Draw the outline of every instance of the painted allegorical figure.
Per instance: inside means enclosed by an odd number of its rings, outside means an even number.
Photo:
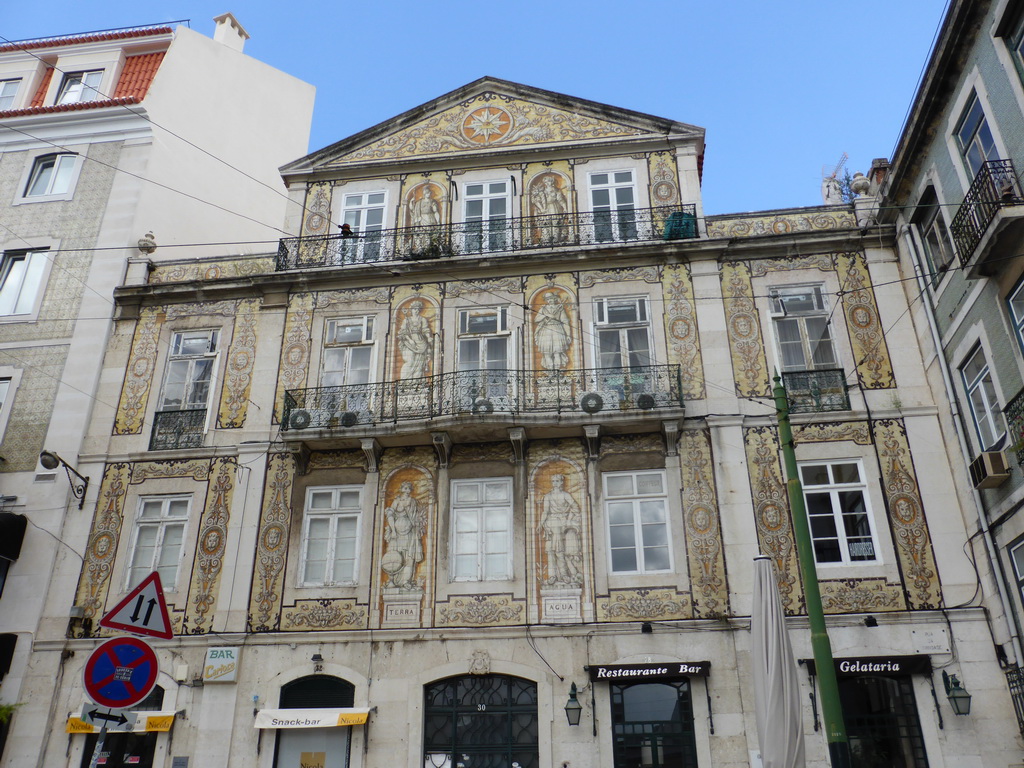
[[[384,537],[388,545],[387,552],[382,559],[382,568],[390,576],[390,586],[405,590],[416,590],[419,586],[416,577],[416,567],[425,558],[422,538],[426,528],[425,516],[413,494],[413,482],[406,481],[401,483],[398,496],[385,510],[386,527]]]
[[[541,359],[541,367],[548,371],[563,371],[568,365],[568,352],[571,342],[571,324],[564,303],[555,291],[545,294],[543,305],[537,310],[535,340]]]
[[[545,217],[538,223],[542,242],[549,243],[563,242],[567,239],[568,231],[566,215],[568,211],[568,202],[565,194],[557,185],[554,175],[547,174],[537,180],[531,185],[530,200],[533,215]]]
[[[397,341],[402,357],[402,364],[400,374],[402,380],[427,376],[430,360],[432,333],[429,321],[422,313],[425,306],[423,301],[417,299],[402,309],[403,321],[397,333]]]
[[[551,477],[552,489],[543,497],[540,530],[544,537],[547,560],[547,585],[577,586],[582,582],[581,570],[582,558],[581,514],[579,506],[575,500],[565,489],[565,475],[557,474]]]

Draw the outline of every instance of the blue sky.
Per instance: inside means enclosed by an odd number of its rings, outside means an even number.
[[[489,75],[704,127],[707,141],[703,187],[705,211],[712,214],[819,204],[822,166],[834,166],[845,151],[850,171],[867,171],[873,158],[890,156],[944,10],[944,0],[861,0],[856,3],[819,0],[700,2],[693,0],[634,0],[627,2],[556,0],[496,4],[402,0],[387,3],[304,1],[287,3],[244,0],[231,5],[190,0],[175,3],[147,0],[53,0],[45,4],[6,2],[0,4],[0,36],[14,40],[187,19],[194,30],[212,36],[213,17],[230,9],[251,35],[244,52],[317,86],[317,96],[309,149],[316,150],[485,75]]]

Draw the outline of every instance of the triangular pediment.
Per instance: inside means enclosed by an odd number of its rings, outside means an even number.
[[[672,135],[677,138],[691,136],[699,142],[703,137],[703,129],[689,125],[493,78],[485,77],[281,168],[284,173],[298,173],[382,161],[399,161],[465,152],[498,151],[541,145],[572,144]]]

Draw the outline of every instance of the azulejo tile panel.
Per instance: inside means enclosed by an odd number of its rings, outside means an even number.
[[[233,458],[212,459],[210,466],[210,480],[201,519],[185,615],[182,630],[188,634],[201,634],[212,631],[213,613],[226,545],[231,503],[238,462]]]
[[[217,426],[223,429],[242,427],[245,422],[256,355],[257,329],[260,299],[246,299],[239,301],[228,355]]]
[[[525,600],[516,600],[512,594],[482,595],[456,596],[444,602],[438,603],[436,609],[436,625],[441,626],[494,626],[523,624],[525,620]]]
[[[282,629],[287,631],[328,630],[343,630],[364,629],[368,627],[368,613],[366,607],[349,600],[319,599],[317,600],[299,600],[292,606],[285,608]]]
[[[36,468],[39,454],[44,448],[44,443],[54,409],[58,386],[62,378],[69,347],[56,345],[29,349],[0,349],[0,364],[22,370],[22,378],[14,398],[3,441],[0,445],[5,462],[0,465],[0,472],[30,472]]]
[[[679,451],[682,466],[683,486],[682,490],[683,514],[689,572],[693,602],[693,613],[696,618],[709,618],[727,614],[729,609],[724,549],[722,539],[709,430],[682,430]]]
[[[248,622],[250,632],[272,631],[278,629],[280,622],[286,560],[291,520],[291,497],[296,468],[294,457],[288,453],[278,453],[269,455],[258,534]]]
[[[528,330],[528,353],[527,364],[533,371],[545,371],[544,379],[537,382],[534,394],[538,401],[543,401],[548,387],[557,387],[558,376],[564,372],[582,368],[582,349],[578,300],[572,274],[552,274],[545,277],[537,276],[528,279],[526,288],[530,310],[527,314]]]
[[[338,159],[336,164],[427,155],[504,146],[525,145],[636,135],[636,128],[524,100],[511,98],[494,93],[485,93],[441,112],[427,117],[412,126],[392,133]]]
[[[158,284],[226,279],[273,273],[276,267],[274,258],[265,257],[246,257],[225,259],[162,263],[155,263],[148,277],[148,284]]]
[[[290,297],[285,321],[280,362],[279,376],[275,406],[275,418],[279,421],[282,417],[285,392],[306,387],[308,373],[313,316],[314,295],[310,293],[297,293]]]
[[[125,499],[130,479],[131,467],[128,463],[107,464],[102,478],[75,602],[84,609],[86,618],[93,619],[94,623],[102,617],[122,529]]]
[[[786,613],[792,615],[804,612],[803,586],[799,576],[799,566],[786,487],[783,477],[779,454],[779,439],[775,426],[744,428],[744,440],[754,508],[754,515],[760,549],[762,553],[772,558],[775,563],[781,600]]]
[[[859,445],[869,445],[871,441],[870,427],[868,422],[864,421],[817,423],[793,425],[794,443],[814,443],[844,441],[851,441]]]
[[[597,610],[598,620],[606,622],[646,620],[680,620],[694,618],[689,593],[678,592],[672,588],[653,588],[610,590],[609,596],[597,598]]]
[[[113,430],[113,435],[132,435],[141,433],[159,350],[158,344],[165,317],[164,307],[145,307],[141,312],[136,327]]]
[[[848,328],[861,386],[867,389],[888,389],[896,386],[884,332],[882,327],[865,257],[862,253],[840,253],[835,256],[841,287],[844,315]]]
[[[750,268],[746,262],[723,262],[721,268],[727,329],[736,385],[736,393],[742,397],[768,397],[771,389],[764,349],[764,340],[757,308],[754,302]]]
[[[906,602],[901,585],[888,583],[884,578],[866,578],[843,580],[822,580],[820,583],[823,612],[830,614],[874,612],[905,610]]]
[[[942,607],[942,596],[930,536],[910,451],[905,426],[901,419],[886,419],[873,422],[873,429],[881,463],[883,485],[891,528],[910,609],[932,609]]]
[[[723,216],[709,217],[707,224],[708,236],[712,238],[727,237],[733,238],[772,235],[782,235],[791,233],[856,228],[856,221],[852,211],[845,209],[810,208],[803,212],[780,212],[775,214],[754,216]]]
[[[664,319],[670,364],[679,364],[681,372],[681,388],[685,400],[704,399],[706,392],[693,285],[689,264],[676,264],[663,267],[663,299],[665,308]]]

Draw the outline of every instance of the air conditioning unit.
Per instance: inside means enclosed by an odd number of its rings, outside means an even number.
[[[289,420],[289,426],[293,429],[304,429],[310,425],[311,421],[311,415],[306,409],[296,409],[291,412]]]
[[[1003,452],[999,451],[981,453],[969,466],[972,483],[976,489],[984,489],[998,487],[1009,478],[1010,470]]]
[[[603,409],[604,405],[604,401],[600,394],[592,392],[583,395],[580,401],[580,406],[583,411],[589,414],[597,413]]]
[[[484,398],[479,398],[474,401],[472,408],[473,413],[485,415],[493,413],[495,409],[493,402],[491,400]]]

